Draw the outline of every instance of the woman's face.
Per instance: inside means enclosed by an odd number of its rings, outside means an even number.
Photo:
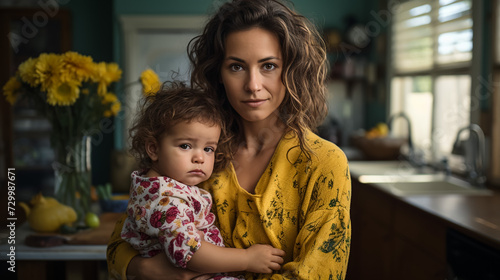
[[[279,114],[274,114],[282,102],[285,96],[286,89],[281,79],[283,63],[281,51],[278,39],[274,34],[266,30],[257,27],[248,30],[233,32],[228,35],[225,44],[226,51],[222,65],[221,72],[222,83],[224,85],[227,97],[231,105],[241,117],[244,121],[255,122],[277,118]]]

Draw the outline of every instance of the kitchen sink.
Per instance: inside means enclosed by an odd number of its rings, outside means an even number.
[[[349,163],[349,167],[351,172],[354,176],[369,175],[390,175],[403,176],[418,174],[431,174],[435,173],[434,170],[428,167],[423,167],[417,168],[412,166],[409,162],[405,161],[353,161]]]
[[[490,195],[494,193],[490,190],[474,186],[467,182],[453,176],[442,173],[437,173],[432,168],[426,167],[416,168],[407,162],[403,161],[354,161],[349,163],[352,176],[358,179],[359,183],[372,184],[379,188],[398,196],[421,195],[456,194],[469,195]]]
[[[437,175],[428,177],[429,181],[423,180],[405,181],[379,182],[373,183],[374,185],[398,196],[422,195],[458,194],[465,195],[492,195],[493,193],[491,190],[474,186],[463,180],[450,176],[439,176]]]
[[[357,180],[363,183],[387,183],[406,182],[425,183],[445,180],[445,176],[442,174],[436,174],[398,174],[376,175],[360,175]]]

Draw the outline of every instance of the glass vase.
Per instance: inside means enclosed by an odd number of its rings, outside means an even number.
[[[79,222],[83,222],[85,216],[90,210],[91,198],[90,194],[91,188],[91,138],[87,135],[80,137],[76,137],[63,141],[58,141],[54,148],[56,156],[56,160],[53,165],[55,173],[55,197],[61,203],[70,206],[76,211]]]

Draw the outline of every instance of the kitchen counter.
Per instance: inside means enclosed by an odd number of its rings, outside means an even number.
[[[15,255],[15,261],[22,261],[30,260],[37,261],[54,261],[63,260],[61,261],[76,260],[80,261],[87,260],[106,260],[106,244],[82,244],[64,245],[48,247],[33,247],[25,245],[24,241],[27,236],[34,233],[29,227],[28,223],[26,222],[16,229],[15,244],[11,245],[5,243],[0,245],[0,252],[10,252],[10,247],[13,246]],[[1,254],[0,260],[9,260],[9,256],[6,254]]]
[[[352,225],[351,252],[346,280],[355,280],[374,279],[395,280],[405,279],[410,280],[432,280],[455,279],[454,271],[450,269],[450,250],[448,237],[451,232],[457,232],[493,250],[500,251],[500,192],[494,191],[460,194],[435,191],[431,188],[433,184],[426,181],[412,186],[421,186],[431,190],[427,192],[413,192],[399,193],[395,191],[403,185],[409,185],[406,180],[412,180],[420,175],[403,163],[372,162],[352,161],[350,167],[352,182],[351,219]],[[367,175],[385,175],[376,179],[389,178],[388,182],[366,180]],[[478,265],[470,264],[470,268],[479,269]]]
[[[447,195],[425,195],[400,197],[400,199],[415,207],[420,209],[441,219],[450,227],[462,232],[479,241],[495,248],[500,249],[500,194],[497,192],[490,196],[475,196],[451,194]]]
[[[402,201],[429,214],[439,218],[449,226],[491,246],[500,249],[500,191],[493,191],[491,195],[472,195],[450,194],[435,194],[409,195],[401,196],[393,195],[389,192],[385,192],[393,197]],[[351,165],[351,175],[353,179],[358,180],[361,175],[357,167],[357,161]],[[367,183],[366,185],[384,192],[383,189]]]
[[[44,236],[48,234],[40,234],[31,230],[27,222],[18,225],[14,232],[10,231],[2,231],[0,241],[1,260],[7,263],[8,267],[15,270],[17,275],[17,279],[52,279],[56,278],[71,279],[75,280],[82,279],[107,279],[105,265],[107,243],[117,220],[122,216],[122,213],[103,213],[100,217],[101,222],[99,227],[87,230],[71,235],[60,235],[66,240],[65,244],[56,246],[44,247],[39,247],[27,246],[25,243],[26,237],[31,235]],[[8,276],[10,272],[5,272]]]

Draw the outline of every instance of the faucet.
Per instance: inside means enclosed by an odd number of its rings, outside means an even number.
[[[413,145],[412,135],[411,122],[408,116],[404,112],[400,112],[390,116],[388,120],[388,127],[391,131],[392,123],[395,119],[400,117],[405,119],[407,123],[408,145],[409,150],[408,157],[408,161],[409,161],[411,165],[418,167],[422,167],[424,164],[422,160],[418,157],[416,151],[415,153],[415,148]]]
[[[476,147],[472,150],[474,158],[472,161],[472,169],[468,164],[467,167],[469,174],[469,181],[473,184],[477,186],[482,186],[486,180],[483,169],[484,169],[485,149],[485,137],[483,132],[479,125],[475,124],[471,124],[467,126],[460,129],[457,133],[456,139],[453,145],[453,149],[452,153],[465,155],[465,150],[461,147],[461,143],[459,139],[460,135],[463,131],[468,130],[475,133],[477,137],[478,141]]]

